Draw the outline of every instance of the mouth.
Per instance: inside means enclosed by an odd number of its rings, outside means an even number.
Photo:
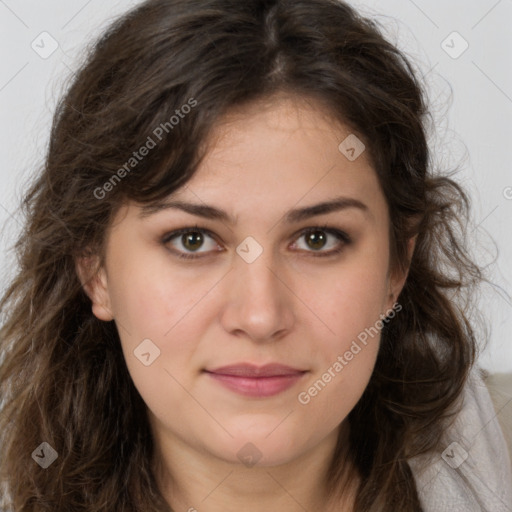
[[[264,398],[276,395],[288,389],[300,381],[308,371],[290,367],[285,365],[277,364],[270,364],[263,366],[258,366],[248,363],[242,363],[240,364],[232,365],[204,371],[208,376],[221,385],[231,391],[244,396]]]

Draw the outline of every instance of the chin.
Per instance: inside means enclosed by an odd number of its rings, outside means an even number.
[[[291,436],[289,432],[271,433],[276,426],[275,422],[271,429],[266,428],[256,431],[255,429],[251,436],[246,433],[241,433],[228,441],[229,449],[226,445],[226,451],[219,455],[227,462],[232,463],[240,464],[249,468],[254,467],[273,467],[283,465],[297,458],[307,448],[301,447],[300,440]],[[226,453],[230,454],[226,458]]]

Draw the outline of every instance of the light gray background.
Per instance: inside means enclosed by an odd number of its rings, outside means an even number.
[[[426,82],[435,116],[437,135],[431,138],[432,149],[436,152],[438,162],[445,168],[460,167],[457,179],[470,191],[473,201],[473,227],[468,234],[481,248],[477,254],[482,264],[489,264],[489,275],[496,286],[483,285],[481,292],[480,306],[489,323],[491,342],[480,358],[480,365],[494,372],[512,371],[512,232],[511,228],[512,210],[512,75],[511,40],[512,0],[352,0],[362,13],[378,17],[388,36],[415,61]],[[51,117],[59,96],[83,57],[83,47],[104,30],[115,17],[140,2],[113,0],[36,0],[0,0],[0,146],[2,158],[0,177],[1,269],[0,283],[2,290],[15,269],[13,253],[9,251],[20,225],[18,207],[25,183],[42,162],[48,141]],[[50,49],[48,36],[40,36],[47,31],[60,46],[45,60],[31,46],[34,40],[42,52]],[[465,52],[458,56],[465,44],[469,45]]]

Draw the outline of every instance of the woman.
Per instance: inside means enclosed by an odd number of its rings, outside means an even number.
[[[465,255],[462,232],[469,205],[466,194],[453,179],[433,172],[425,136],[426,102],[411,65],[380,33],[377,26],[338,0],[204,1],[149,0],[113,24],[96,45],[56,111],[45,167],[23,200],[28,224],[17,245],[21,269],[3,298],[1,450],[5,506],[17,511],[266,510],[390,511],[509,510],[510,463],[494,415],[485,428],[497,437],[463,437],[463,426],[494,411],[474,365],[478,347],[464,300],[482,277],[479,267]],[[494,475],[478,475],[470,464],[473,447],[499,464]]]

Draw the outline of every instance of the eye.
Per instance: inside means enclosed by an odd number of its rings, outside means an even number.
[[[192,253],[182,252],[180,248],[175,252],[179,258],[191,259],[201,257],[194,254],[200,252],[209,252],[207,251],[197,251],[203,244],[205,236],[212,239],[212,235],[210,231],[198,226],[194,227],[189,227],[174,231],[166,235],[162,241],[166,245],[170,243],[175,247],[175,243],[181,244],[181,246],[185,248],[185,251],[192,251]],[[173,243],[172,241],[176,238],[178,239]]]
[[[351,243],[350,237],[344,232],[336,228],[332,228],[328,226],[320,226],[316,227],[307,228],[299,233],[299,240],[304,237],[306,249],[310,249],[319,254],[313,254],[313,256],[323,257],[337,254],[341,252],[345,246]],[[329,237],[334,238],[334,248],[327,251],[321,251],[326,247]],[[331,242],[331,248],[333,245]]]
[[[311,256],[320,257],[332,256],[341,252],[345,246],[351,244],[351,238],[343,231],[327,226],[318,226],[304,229],[297,235],[296,240],[305,237],[305,251],[315,253]],[[207,253],[213,251],[220,252],[215,247],[215,242],[210,250],[199,251],[204,245],[205,238],[212,240],[216,237],[207,229],[196,226],[194,227],[189,227],[174,231],[166,235],[161,242],[165,245],[171,244],[175,248],[174,252],[178,258],[189,259],[197,259],[203,257],[196,254]],[[328,251],[323,250],[327,244],[329,237],[334,238],[334,248]],[[291,245],[297,247],[297,242]]]

